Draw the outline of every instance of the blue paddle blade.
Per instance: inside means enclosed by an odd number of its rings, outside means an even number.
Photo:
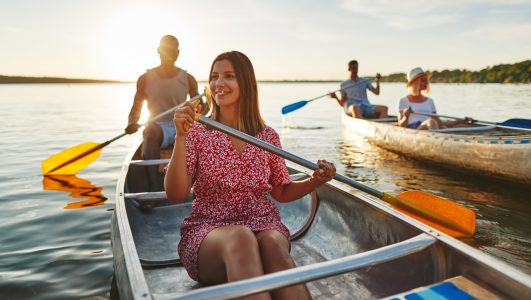
[[[282,114],[284,115],[291,112],[303,107],[304,106],[309,102],[307,100],[303,100],[286,106],[281,109]]]
[[[498,125],[508,126],[513,127],[524,128],[531,129],[531,120],[529,119],[518,119],[514,118],[516,119],[510,119],[500,123],[495,123]]]

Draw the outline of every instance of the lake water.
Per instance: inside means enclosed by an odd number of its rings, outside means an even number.
[[[30,84],[26,85],[0,85],[0,151],[2,155],[0,174],[0,299],[77,299],[97,296],[108,299],[113,269],[110,242],[110,221],[115,199],[115,188],[125,155],[141,134],[127,136],[107,146],[97,160],[73,178],[44,179],[40,169],[41,160],[70,147],[87,141],[102,142],[120,134],[125,126],[134,91],[134,84]],[[340,108],[331,98],[320,99],[289,115],[289,120],[283,120],[280,111],[282,106],[301,100],[315,97],[339,88],[337,83],[263,83],[259,85],[262,113],[266,121],[279,132],[285,149],[312,161],[322,158],[335,162],[339,172],[376,189],[394,194],[411,189],[425,191],[448,198],[477,211],[477,232],[474,239],[465,242],[531,274],[531,187],[500,182],[430,164],[421,163],[377,148],[363,141],[347,142],[341,139]],[[463,117],[467,115],[483,121],[501,121],[516,117],[531,118],[531,85],[467,84],[432,84],[432,94],[440,114]],[[396,113],[396,101],[407,92],[403,84],[383,83],[381,96],[370,95],[371,102],[390,106],[392,113]]]

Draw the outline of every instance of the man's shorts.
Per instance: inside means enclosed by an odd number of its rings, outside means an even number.
[[[413,123],[407,125],[407,128],[416,129],[421,125],[422,121],[417,121]]]
[[[361,113],[364,118],[371,118],[376,116],[375,110],[375,106],[371,104],[351,104],[353,105],[357,105],[360,109]],[[346,112],[349,116],[350,114],[349,107],[351,106],[350,104],[348,108],[347,106]]]
[[[370,104],[362,104],[359,106],[363,116],[368,118],[377,116],[376,115],[375,112],[375,106]]]
[[[157,124],[161,127],[163,135],[162,140],[160,147],[162,149],[167,148],[173,145],[175,141],[176,130],[173,122],[157,122]]]

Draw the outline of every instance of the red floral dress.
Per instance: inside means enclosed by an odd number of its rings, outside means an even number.
[[[289,240],[289,231],[282,222],[277,208],[273,202],[266,197],[272,190],[272,186],[285,185],[291,182],[284,159],[252,145],[246,144],[243,152],[238,154],[228,135],[213,129],[209,130],[202,124],[195,122],[186,138],[186,154],[188,174],[193,178],[193,189],[195,198],[192,205],[192,212],[183,221],[181,225],[181,239],[178,246],[179,256],[190,277],[197,281],[199,247],[207,234],[212,230],[219,227],[231,225],[244,225],[256,233],[267,229],[278,230]],[[281,147],[279,137],[276,131],[269,127],[265,127],[256,137],[277,147]]]

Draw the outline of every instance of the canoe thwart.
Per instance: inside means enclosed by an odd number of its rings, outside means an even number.
[[[142,267],[145,268],[154,268],[169,267],[182,266],[182,262],[181,262],[180,258],[169,259],[163,260],[151,260],[140,258],[140,262]]]
[[[147,166],[153,165],[168,164],[170,160],[171,159],[151,159],[149,160],[133,160],[129,163],[132,165]]]
[[[124,198],[132,201],[136,207],[144,210],[148,210],[156,206],[167,204],[169,204],[169,201],[166,196],[165,192],[144,192],[140,193],[126,193]]]
[[[124,197],[127,199],[133,199],[142,201],[143,200],[166,200],[167,198],[166,194],[163,190],[162,192],[152,192],[132,193],[125,193]]]

